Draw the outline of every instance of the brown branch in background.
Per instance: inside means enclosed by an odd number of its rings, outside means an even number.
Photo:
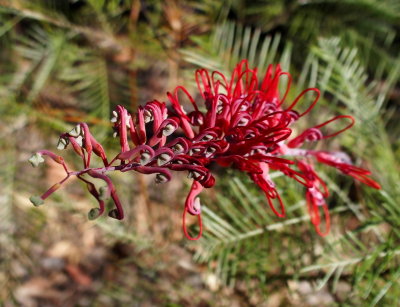
[[[85,113],[75,109],[76,108],[70,108],[58,109],[47,104],[40,106],[40,112],[44,114],[53,118],[59,119],[67,123],[74,123],[85,122],[90,124],[111,127],[110,122],[93,116],[90,116]]]
[[[13,2],[9,2],[2,0],[0,0],[0,6],[5,9],[9,10],[9,12],[18,16],[47,23],[54,26],[67,29],[71,31],[84,36],[97,47],[103,50],[110,50],[114,52],[122,50],[125,44],[123,40],[122,41],[109,33],[95,29],[70,23],[70,22],[61,16],[51,17],[39,12],[33,10],[27,9],[20,5],[17,1]]]
[[[152,19],[148,13],[145,5],[142,10],[143,15],[146,19],[146,21],[154,36],[154,39],[159,43],[161,48],[169,59],[175,60],[179,57],[177,53],[175,51],[175,46],[170,46],[165,42],[164,35],[160,32],[159,27],[159,26],[153,23]],[[166,16],[165,7],[167,6],[163,6],[164,11]]]

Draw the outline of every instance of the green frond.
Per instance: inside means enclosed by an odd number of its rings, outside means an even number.
[[[81,101],[81,107],[89,111],[92,116],[103,119],[108,119],[110,112],[109,79],[108,75],[109,73],[107,65],[104,59],[93,53],[88,51],[84,51],[74,46],[75,51],[79,53],[68,52],[65,58],[65,62],[62,68],[59,76],[60,80],[68,84],[68,89],[71,94],[78,94]]]
[[[305,208],[305,202],[300,195],[296,195],[297,202],[292,201],[293,195],[284,191],[281,191],[287,210],[287,216],[283,219],[276,218],[269,209],[263,194],[245,180],[235,176],[229,176],[230,180],[223,183],[224,187],[214,201],[207,201],[203,209],[203,221],[206,229],[195,256],[196,260],[207,263],[212,267],[215,261],[218,266],[213,271],[223,282],[232,286],[236,283],[232,282],[239,276],[250,274],[256,276],[261,280],[263,274],[267,274],[270,269],[267,258],[261,256],[256,259],[255,253],[272,253],[276,250],[287,248],[297,250],[297,241],[302,229],[307,229],[308,236],[312,235],[314,231]],[[247,267],[241,267],[240,262],[243,257],[251,258],[262,271],[250,272]],[[341,214],[351,211],[348,205],[342,205],[331,210],[332,215]],[[300,255],[294,252],[292,266],[301,267],[303,262]],[[285,179],[286,187],[292,190],[296,190],[295,186]],[[284,233],[286,238],[285,242],[279,242],[278,237]],[[353,205],[352,210],[360,210],[360,205]],[[284,271],[290,268],[280,268]]]
[[[259,67],[261,76],[266,69],[269,63],[280,63],[284,69],[288,69],[290,65],[292,46],[290,42],[288,42],[282,46],[281,41],[281,35],[267,36],[258,28],[254,28],[248,26],[244,27],[242,25],[231,22],[226,22],[216,27],[209,39],[203,40],[199,39],[195,41],[201,46],[200,52],[198,49],[192,50],[185,49],[181,51],[186,61],[197,66],[213,70],[219,70],[222,72],[229,72],[241,59],[248,59],[251,67]],[[279,49],[284,50],[279,53]]]

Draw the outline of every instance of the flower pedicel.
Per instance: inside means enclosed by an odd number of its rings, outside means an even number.
[[[41,196],[34,196],[30,198],[34,205],[39,206],[70,177],[75,176],[86,184],[89,191],[98,201],[100,207],[91,209],[88,215],[91,220],[105,213],[105,200],[112,198],[116,208],[107,213],[115,219],[123,219],[124,212],[114,186],[107,173],[114,171],[134,171],[146,174],[155,174],[156,183],[165,183],[171,179],[171,171],[186,171],[193,182],[185,203],[183,214],[183,232],[190,241],[200,238],[202,233],[201,204],[198,195],[203,189],[212,187],[216,181],[208,166],[214,162],[224,167],[232,167],[247,173],[254,182],[264,191],[268,204],[274,213],[280,217],[285,217],[285,208],[277,189],[269,174],[271,170],[281,172],[304,186],[308,210],[317,233],[323,236],[329,232],[330,226],[329,212],[325,200],[329,193],[327,186],[314,169],[315,161],[331,166],[371,187],[379,189],[380,185],[368,177],[369,171],[352,165],[348,156],[341,152],[331,152],[305,149],[301,148],[303,144],[333,137],[352,127],[355,123],[352,116],[340,115],[306,130],[294,137],[292,127],[294,123],[313,109],[320,96],[319,90],[315,88],[306,89],[291,103],[285,102],[291,83],[291,74],[282,71],[279,65],[270,65],[263,79],[259,81],[256,69],[249,69],[247,60],[243,60],[237,65],[229,79],[217,70],[211,73],[204,69],[196,70],[196,79],[202,102],[200,106],[184,87],[180,86],[167,95],[171,105],[169,110],[164,102],[152,101],[139,108],[133,116],[122,106],[117,106],[112,118],[114,136],[119,137],[120,151],[112,160],[108,159],[102,146],[91,134],[86,123],[81,123],[69,132],[61,135],[57,147],[64,150],[69,144],[82,159],[83,169],[79,171],[70,171],[62,157],[46,150],[38,151],[28,160],[35,166],[44,161],[43,156],[49,157],[64,168],[67,177],[54,185]],[[197,237],[191,237],[187,232],[185,220],[187,213],[198,216],[200,230]],[[282,75],[289,79],[287,89],[283,97],[279,97],[278,86]],[[92,168],[90,164],[93,154],[102,159],[104,167]],[[192,105],[192,112],[185,112],[180,100],[184,96]],[[105,185],[97,190],[89,177],[103,180]],[[307,92],[315,92],[315,98],[309,103],[305,97]],[[321,229],[323,211],[325,227]],[[304,111],[296,111],[301,104]]]

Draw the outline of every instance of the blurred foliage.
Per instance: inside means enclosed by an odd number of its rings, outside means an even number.
[[[48,0],[39,1],[17,0],[0,0],[0,144],[1,152],[0,245],[0,283],[6,285],[0,291],[0,305],[18,298],[14,289],[26,275],[15,269],[11,260],[15,259],[34,273],[36,259],[29,251],[29,244],[40,242],[42,234],[48,235],[41,245],[49,247],[58,240],[64,240],[68,235],[52,233],[51,228],[69,232],[71,224],[94,228],[104,236],[101,244],[112,247],[116,244],[129,244],[136,255],[123,261],[135,264],[139,271],[145,270],[144,279],[153,281],[162,269],[140,257],[164,258],[159,254],[180,242],[180,212],[184,194],[180,194],[182,183],[176,188],[166,186],[166,192],[153,192],[141,176],[133,178],[115,176],[124,203],[131,204],[124,224],[102,219],[86,226],[83,211],[92,206],[86,194],[73,185],[53,198],[54,210],[29,210],[24,202],[30,194],[48,184],[49,171],[42,173],[28,169],[24,162],[33,150],[55,146],[57,135],[81,120],[95,127],[94,134],[112,149],[113,143],[108,122],[111,110],[119,103],[134,111],[139,104],[152,99],[165,100],[165,92],[180,83],[194,90],[193,68],[203,67],[228,73],[239,59],[246,58],[262,72],[268,64],[280,62],[293,76],[294,83],[288,98],[292,98],[304,88],[315,86],[321,89],[322,96],[317,108],[307,120],[315,123],[334,114],[353,114],[357,120],[355,127],[339,138],[325,143],[326,148],[341,149],[351,154],[355,163],[373,170],[374,178],[384,186],[382,191],[372,191],[327,169],[322,170],[332,192],[329,202],[333,218],[332,234],[324,239],[315,236],[305,209],[303,191],[296,185],[279,177],[275,178],[288,207],[288,217],[282,220],[275,217],[266,209],[264,196],[248,180],[235,172],[219,173],[220,183],[214,191],[203,193],[205,232],[201,240],[188,246],[187,251],[193,251],[195,260],[209,267],[202,280],[211,289],[226,287],[233,289],[227,297],[243,296],[245,305],[255,305],[283,289],[289,289],[289,296],[300,289],[301,282],[309,282],[318,294],[324,290],[336,306],[396,306],[400,293],[399,247],[400,235],[400,179],[399,102],[400,56],[399,51],[400,3],[395,0],[280,0],[232,1]],[[133,285],[126,282],[118,289],[107,279],[101,289],[112,302],[129,304]],[[164,303],[194,305],[200,302],[188,301],[171,290],[164,290]],[[164,200],[162,196],[172,198],[175,205]],[[281,304],[286,306],[295,303],[282,300]],[[139,291],[151,291],[148,285]],[[254,297],[262,297],[254,303]],[[138,294],[136,300],[144,299]]]

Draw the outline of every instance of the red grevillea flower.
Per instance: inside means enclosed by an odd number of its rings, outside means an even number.
[[[224,167],[232,167],[247,173],[254,182],[264,191],[268,205],[277,216],[285,217],[285,208],[274,182],[269,175],[271,170],[281,172],[304,186],[308,210],[317,232],[323,236],[329,232],[330,226],[328,207],[325,200],[329,194],[327,186],[314,169],[315,162],[328,165],[378,190],[380,185],[368,177],[369,171],[353,166],[345,153],[312,150],[300,148],[303,144],[333,137],[352,127],[354,123],[353,117],[345,115],[336,116],[295,136],[291,127],[294,123],[313,109],[320,96],[319,90],[315,88],[306,89],[291,102],[285,102],[291,83],[291,74],[282,71],[279,65],[270,65],[264,77],[259,81],[256,69],[249,69],[247,60],[243,60],[235,68],[230,79],[217,71],[210,73],[204,69],[196,70],[196,79],[200,95],[201,104],[182,86],[167,94],[171,108],[164,102],[152,101],[140,107],[133,116],[123,106],[117,106],[112,118],[114,135],[119,137],[120,151],[112,160],[108,159],[103,148],[92,135],[86,123],[80,123],[71,131],[61,135],[57,148],[64,149],[70,144],[83,161],[83,170],[70,172],[62,157],[44,149],[31,157],[30,162],[35,166],[44,161],[42,156],[47,156],[63,166],[67,176],[39,197],[30,197],[33,204],[39,205],[64,182],[73,175],[86,184],[89,191],[98,201],[99,207],[89,211],[89,218],[95,218],[103,214],[105,207],[104,201],[111,197],[116,207],[108,213],[112,218],[123,219],[124,213],[114,186],[107,173],[113,171],[135,171],[146,174],[156,174],[156,183],[163,183],[171,180],[171,171],[186,171],[193,182],[183,210],[183,232],[189,240],[199,239],[202,233],[201,206],[198,194],[205,188],[213,187],[215,180],[209,168],[212,161]],[[187,213],[198,216],[200,231],[197,237],[190,237],[187,231],[185,220]],[[281,98],[278,92],[279,81],[284,75],[288,80],[286,93]],[[102,159],[104,167],[94,168],[89,165],[93,154]],[[98,190],[89,177],[103,180],[105,185]],[[182,99],[188,100],[191,105],[191,112],[183,110]],[[316,97],[309,102],[304,95],[313,91]],[[300,106],[304,111],[296,111]]]

